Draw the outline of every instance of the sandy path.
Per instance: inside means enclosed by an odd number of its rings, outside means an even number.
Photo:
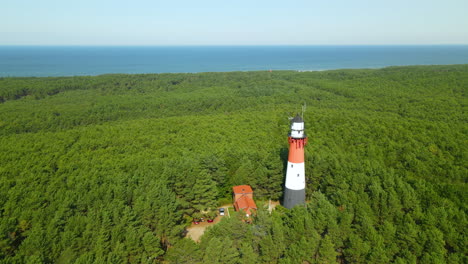
[[[224,217],[228,217],[228,207],[233,207],[230,205],[226,205],[218,208],[225,208],[226,214],[225,216],[217,216],[212,223],[205,222],[201,222],[198,224],[193,224],[189,227],[187,228],[187,232],[186,237],[193,239],[196,242],[200,242],[200,238],[204,233],[206,228],[215,224],[219,222]]]

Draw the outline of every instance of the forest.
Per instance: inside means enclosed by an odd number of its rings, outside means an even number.
[[[0,263],[350,263],[468,263],[467,181],[468,177],[467,146],[468,118],[467,113],[468,65],[434,65],[306,72],[276,71],[164,74],[112,74],[96,76],[28,78],[14,77],[0,78]],[[303,104],[307,105],[304,117],[308,141],[305,160],[307,204],[289,210],[279,206],[270,213],[262,206],[250,225],[236,217],[226,218],[209,228],[198,243],[184,237],[194,215],[231,201],[232,185],[248,184],[252,186],[257,202],[282,199],[287,158],[289,118],[299,112]]]

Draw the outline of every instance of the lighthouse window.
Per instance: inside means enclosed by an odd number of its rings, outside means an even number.
[[[297,177],[299,177],[299,174],[297,174]]]
[[[291,168],[293,168],[293,164],[291,164]]]

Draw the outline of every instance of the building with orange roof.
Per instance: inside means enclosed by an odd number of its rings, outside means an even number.
[[[253,199],[253,192],[252,188],[248,185],[240,185],[238,186],[234,186],[233,189],[233,196],[234,206],[237,212],[238,211],[243,210],[249,218],[257,209],[257,207]]]

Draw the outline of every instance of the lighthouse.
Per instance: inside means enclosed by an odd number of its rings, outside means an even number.
[[[289,144],[289,151],[287,167],[284,196],[283,205],[289,209],[296,205],[305,203],[305,178],[304,155],[304,148],[307,142],[307,138],[304,129],[304,120],[298,115],[291,120],[291,130],[288,138]]]

